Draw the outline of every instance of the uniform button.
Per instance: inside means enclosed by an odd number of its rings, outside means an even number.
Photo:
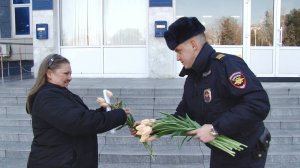
[[[262,157],[262,154],[258,154],[258,157]]]

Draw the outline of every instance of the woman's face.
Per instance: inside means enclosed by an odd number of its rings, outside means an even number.
[[[67,87],[72,79],[71,74],[72,72],[70,64],[66,63],[59,65],[59,68],[52,70],[48,69],[47,74],[47,81],[50,83],[63,87]]]

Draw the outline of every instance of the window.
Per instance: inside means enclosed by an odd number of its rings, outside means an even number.
[[[257,0],[252,0],[251,15],[251,46],[273,46],[273,37],[274,25],[274,21],[273,16],[274,18],[273,9],[273,0],[263,0],[265,1]]]
[[[13,0],[12,3],[12,21],[13,25],[12,28],[13,36],[16,37],[30,37],[31,33],[31,4],[30,0]]]
[[[300,46],[300,1],[298,0],[283,0],[282,2],[281,15],[281,21],[282,45],[285,46]]]
[[[101,44],[101,35],[102,29],[101,25],[102,19],[102,8],[101,10],[102,5],[100,0],[61,0],[61,27],[62,31],[61,38],[61,46],[96,46]]]
[[[62,46],[89,46],[110,45],[146,45],[147,25],[147,5],[148,1],[144,0],[69,0],[61,0],[61,29],[62,27],[61,42]]]
[[[243,25],[243,0],[228,0],[224,1],[216,0],[176,0],[176,17],[178,18],[184,16],[191,17],[193,16],[198,18],[198,19],[206,28],[205,34],[209,43],[215,45],[242,45]]]
[[[13,0],[13,4],[29,4],[30,2],[30,0]]]
[[[146,45],[147,25],[147,15],[148,1],[144,0],[104,0],[104,44],[109,45]]]

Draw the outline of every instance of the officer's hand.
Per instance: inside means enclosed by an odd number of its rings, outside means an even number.
[[[206,143],[213,141],[215,138],[211,133],[211,129],[212,125],[210,124],[205,124],[200,128],[195,130],[189,131],[186,133],[190,135],[194,135],[193,138],[194,138],[201,142]]]
[[[136,138],[137,134],[136,135],[137,131],[136,129],[134,128],[142,123],[140,121],[136,121],[133,126],[134,127],[130,127],[129,129],[131,133],[131,135],[135,136]]]

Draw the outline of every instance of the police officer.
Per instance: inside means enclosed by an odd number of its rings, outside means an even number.
[[[180,76],[187,76],[184,86],[184,92],[181,101],[176,110],[175,115],[185,116],[187,114],[194,120],[198,122],[203,127],[187,132],[203,143],[208,143],[221,134],[227,136],[248,146],[245,150],[239,152],[233,157],[222,151],[212,146],[208,145],[211,149],[210,168],[264,168],[271,135],[265,127],[263,121],[269,113],[270,107],[268,96],[260,82],[242,59],[236,56],[228,54],[216,52],[206,41],[204,32],[206,28],[194,17],[181,17],[169,26],[168,30],[164,33],[164,37],[170,50],[174,50],[177,55],[177,61],[181,62],[183,66]]]

